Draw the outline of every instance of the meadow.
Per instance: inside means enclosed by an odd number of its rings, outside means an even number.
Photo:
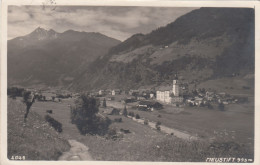
[[[128,112],[132,111],[136,114],[139,114],[141,118],[146,118],[152,121],[160,121],[163,125],[183,131],[194,135],[198,134],[200,139],[196,141],[187,141],[174,136],[165,134],[160,131],[153,129],[146,125],[138,123],[121,115],[109,115],[103,112],[107,108],[100,108],[101,115],[107,116],[113,121],[117,118],[122,118],[122,122],[113,122],[109,128],[116,130],[119,136],[115,139],[109,139],[103,136],[91,135],[81,135],[75,125],[71,124],[70,117],[70,109],[69,104],[73,104],[74,99],[64,99],[61,103],[57,102],[36,102],[32,107],[31,111],[37,113],[41,116],[46,116],[46,110],[54,110],[51,116],[59,121],[63,127],[63,132],[59,134],[66,139],[73,139],[78,141],[89,147],[89,152],[94,160],[121,161],[199,161],[204,162],[207,157],[241,157],[253,159],[253,124],[253,109],[248,108],[249,105],[230,105],[225,112],[200,108],[195,109],[188,107],[177,109],[171,106],[166,106],[163,110],[151,112],[138,111],[135,109],[128,108]],[[131,133],[122,133],[119,129],[129,130]]]
[[[8,114],[7,122],[8,130],[7,134],[8,138],[8,158],[12,160],[18,156],[18,159],[31,160],[57,160],[63,152],[68,151],[70,148],[68,141],[64,138],[51,127],[44,119],[44,118],[37,113],[32,111],[29,114],[26,122],[24,122],[25,106],[18,97],[17,100],[8,99]]]

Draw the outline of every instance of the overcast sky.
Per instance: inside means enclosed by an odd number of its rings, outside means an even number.
[[[98,32],[122,41],[136,33],[142,33],[146,34],[159,27],[164,26],[173,21],[177,18],[195,9],[196,8],[167,8],[145,7],[91,7],[87,6],[83,7],[76,6],[70,7],[60,6],[55,8],[51,7],[51,8],[39,6],[9,6],[8,11],[8,39],[10,39],[28,34],[39,26],[46,29],[52,29],[58,32],[63,32],[70,29],[78,31],[94,32]]]

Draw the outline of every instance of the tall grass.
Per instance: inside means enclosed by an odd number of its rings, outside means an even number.
[[[12,156],[25,156],[25,160],[57,160],[60,155],[65,151],[69,150],[70,146],[67,140],[63,139],[46,121],[36,113],[32,112],[29,113],[26,124],[23,119],[26,107],[20,101],[16,100],[8,99],[8,142],[8,157],[10,160]]]

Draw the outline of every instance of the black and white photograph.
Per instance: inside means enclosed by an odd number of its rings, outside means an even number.
[[[254,5],[240,6],[214,6],[134,5],[95,5],[59,4],[54,0],[49,0],[37,5],[6,5],[6,53],[1,54],[6,57],[6,85],[4,90],[6,109],[1,111],[6,120],[6,149],[6,158],[9,164],[27,161],[78,161],[161,162],[197,162],[220,163],[256,163],[256,127],[255,123],[256,65],[256,9]]]

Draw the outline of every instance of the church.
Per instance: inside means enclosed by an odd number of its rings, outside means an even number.
[[[180,96],[180,86],[179,81],[177,76],[175,76],[175,80],[174,78],[172,88],[171,90],[157,90],[156,93],[156,98],[157,100],[168,104],[171,103],[179,103],[183,102],[183,98],[184,97]]]

